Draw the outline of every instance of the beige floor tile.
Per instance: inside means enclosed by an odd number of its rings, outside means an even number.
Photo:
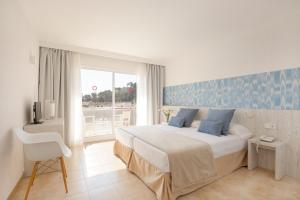
[[[121,199],[126,200],[156,200],[156,198],[154,194],[154,193],[150,195],[146,193],[146,194],[142,192],[138,193],[137,193],[133,195],[127,196],[125,196]]]
[[[124,169],[125,167],[122,165],[104,164],[106,165],[100,165],[89,167],[88,165],[83,171],[84,175],[86,178],[93,177],[98,175],[102,175],[110,173],[115,171]]]
[[[66,167],[67,169],[71,169],[78,170],[83,168],[82,164],[83,164],[82,160],[81,158],[75,159],[77,158],[66,158],[65,161]]]
[[[135,196],[139,196],[140,194],[144,194],[144,196],[149,196],[153,193],[146,187],[144,183],[142,183],[139,179],[135,178],[136,179],[123,180],[114,184],[115,187],[119,193],[123,198],[126,197],[130,198]]]
[[[88,192],[88,188],[86,184],[86,181],[84,180],[80,180],[82,181],[72,181],[68,182],[68,187],[69,191],[68,193],[69,195],[73,195],[81,193]]]
[[[67,169],[67,174],[68,178],[67,176],[68,181],[76,181],[83,180],[85,179],[84,175],[83,170],[79,169],[75,170],[76,169],[70,170]]]
[[[91,200],[121,200],[122,198],[119,193],[118,193],[113,185],[112,186],[100,187],[102,188],[94,189],[89,191],[89,196]]]
[[[46,195],[34,196],[29,197],[29,200],[65,200],[66,198],[66,196],[62,194],[60,195],[54,195],[44,194]]]
[[[57,172],[40,175],[36,180],[30,192],[29,200],[90,200],[152,200],[156,199],[154,193],[148,188],[144,184],[141,180],[127,170],[125,165],[117,158],[112,154],[113,142],[105,142],[103,143],[98,143],[85,146],[85,148],[77,147],[73,150],[73,154],[71,158],[67,158],[66,162],[68,174],[68,180],[69,194],[65,193],[63,180],[61,172]],[[274,175],[272,172],[260,169],[250,171],[245,168],[241,168],[232,174],[221,179],[188,195],[180,197],[179,200],[270,200],[300,200],[300,182],[292,178],[286,177],[279,181],[274,181]],[[15,191],[10,198],[10,200],[23,200],[29,178],[21,180]]]
[[[105,175],[100,175],[88,178],[86,178],[86,182],[89,190],[98,189],[96,188],[105,187],[111,185],[112,182],[111,179],[104,174]]]
[[[74,194],[76,195],[71,195],[66,198],[66,200],[89,200],[90,199],[89,196],[88,192],[83,192],[85,193]]]
[[[126,170],[117,170],[117,171],[106,174],[110,179],[112,183],[120,183],[124,181],[133,180],[137,180],[138,178],[134,175],[130,173],[125,169]],[[128,173],[123,173],[124,171]]]

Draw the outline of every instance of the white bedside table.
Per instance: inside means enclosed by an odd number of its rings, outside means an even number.
[[[275,165],[274,169],[275,173],[275,178],[276,180],[280,180],[285,174],[285,144],[284,142],[275,140],[275,141],[270,143],[268,142],[259,141],[259,138],[253,138],[248,140],[248,169],[251,170],[257,167],[258,165],[258,161],[259,153],[261,152],[257,152],[257,144],[259,144],[259,149],[264,149],[274,151],[275,157],[274,165]]]

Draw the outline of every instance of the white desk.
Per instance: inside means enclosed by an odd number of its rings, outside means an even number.
[[[61,118],[56,118],[58,119],[48,120],[41,120],[44,121],[44,122],[40,124],[27,124],[23,127],[24,131],[29,132],[27,133],[32,133],[51,132],[56,132],[60,134],[63,139],[64,137],[64,120]],[[30,176],[31,174],[32,166],[32,162],[26,159],[26,156],[24,159],[24,176]]]
[[[62,136],[60,137],[64,138],[64,122],[62,118],[56,118],[58,119],[48,120],[41,120],[44,121],[44,122],[40,124],[27,124],[23,127],[26,132],[31,133],[49,132],[57,132]]]
[[[267,142],[259,141],[258,138],[248,139],[248,169],[251,170],[257,167],[258,165],[258,159],[260,152],[259,150],[257,153],[257,144],[259,144],[258,149],[261,150],[269,150],[274,152],[275,156],[274,165],[275,165],[274,169],[275,173],[275,178],[276,180],[280,180],[285,174],[285,143],[281,141],[275,141],[271,143]]]

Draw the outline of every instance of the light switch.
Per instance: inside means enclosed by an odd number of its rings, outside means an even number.
[[[30,64],[34,65],[35,63],[35,55],[33,55],[32,51],[29,56],[29,60]]]
[[[277,128],[276,124],[272,123],[265,123],[264,126],[265,129],[276,129]]]

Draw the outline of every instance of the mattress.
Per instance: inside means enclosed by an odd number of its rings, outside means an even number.
[[[115,136],[118,141],[119,141],[124,145],[128,147],[133,149],[133,142],[134,136],[130,134],[131,129],[133,129],[136,127],[134,126],[128,126],[130,127],[118,128],[116,130]],[[172,131],[178,131],[179,128],[173,127],[166,125],[154,125],[157,126],[161,129],[167,131],[171,130]],[[187,128],[181,128],[184,129],[189,129]],[[145,127],[147,127],[146,125]]]
[[[204,133],[198,132],[196,128],[178,128],[166,125],[155,125],[162,130],[171,131],[177,134],[181,134],[188,137],[198,140],[204,141],[210,145],[213,153],[214,158],[216,158],[237,152],[247,148],[247,140],[252,136],[248,134],[244,135],[231,135],[218,137]],[[123,144],[133,149],[137,153],[152,164],[164,172],[170,172],[169,163],[167,154],[162,151],[151,145],[146,143],[130,134],[130,129],[135,127],[129,127],[131,128],[119,129],[116,133],[116,138]]]
[[[117,128],[116,131],[115,135],[116,139],[122,143],[124,145],[132,149],[133,149],[133,142],[134,136],[129,133],[126,129],[121,128]]]

